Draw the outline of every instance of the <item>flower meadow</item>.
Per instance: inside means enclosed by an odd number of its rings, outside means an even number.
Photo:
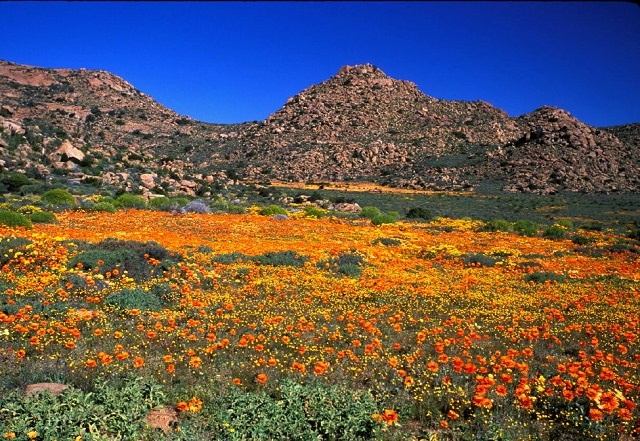
[[[366,219],[292,217],[286,219],[250,214],[175,214],[131,209],[113,213],[72,211],[58,213],[56,224],[36,224],[31,228],[0,226],[0,438],[14,439],[298,439],[561,440],[630,440],[640,437],[640,259],[634,246],[619,246],[625,237],[612,231],[582,231],[580,245],[570,239],[483,230],[484,222],[438,218],[430,222],[400,222],[376,226]],[[46,401],[48,418],[65,413],[64,398],[101,400],[98,417],[87,415],[64,437],[52,434],[31,409]],[[39,381],[56,381],[72,386],[59,397],[42,396],[27,400],[14,391]],[[170,433],[143,427],[145,411],[167,405],[177,410]],[[130,434],[114,429],[119,423],[108,407],[138,400],[141,407],[131,414]],[[132,383],[145,393],[121,395]]]

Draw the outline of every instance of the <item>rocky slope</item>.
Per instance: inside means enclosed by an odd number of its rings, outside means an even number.
[[[393,79],[372,65],[344,66],[332,77],[299,93],[263,122],[234,125],[215,125],[198,122],[167,109],[120,78],[105,71],[45,69],[0,62],[0,170],[14,170],[41,176],[67,177],[70,183],[90,181],[102,186],[109,185],[146,193],[181,192],[200,194],[231,179],[301,181],[365,180],[399,187],[441,190],[472,189],[486,181],[510,191],[549,193],[560,191],[603,192],[615,191],[639,192],[640,168],[637,125],[600,129],[585,125],[560,108],[544,107],[515,119],[484,101],[469,102],[440,100],[423,94],[412,82]]]

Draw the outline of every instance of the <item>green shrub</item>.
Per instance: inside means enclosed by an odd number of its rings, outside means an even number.
[[[543,236],[550,239],[563,239],[567,237],[567,230],[563,227],[557,224],[554,224],[546,229],[543,233]]]
[[[147,280],[154,276],[161,276],[163,272],[181,260],[181,256],[173,254],[155,242],[148,242],[124,241],[113,239],[108,239],[95,244],[83,244],[80,248],[80,253],[71,259],[68,264],[70,268],[77,267],[80,262],[84,270],[93,270],[97,268],[99,273],[103,275],[116,269],[122,272],[126,271],[128,275],[136,280]],[[161,263],[154,265],[148,262],[148,258],[153,258]]]
[[[0,177],[0,184],[3,184],[9,192],[16,192],[20,191],[23,186],[27,185],[32,184],[32,181],[25,176],[24,174],[12,172],[7,173],[3,173]]]
[[[26,246],[33,242],[25,238],[19,237],[0,237],[0,267],[7,263],[7,262],[15,257],[15,253],[20,252],[24,252]]]
[[[580,235],[576,235],[571,238],[572,242],[577,245],[586,245],[594,241],[593,240],[593,239]]]
[[[117,211],[114,205],[108,202],[97,202],[92,208],[93,211],[102,212],[114,213]]]
[[[562,282],[566,281],[566,276],[558,274],[551,272],[532,272],[534,273],[528,274],[523,278],[528,282],[543,283],[548,281],[555,282]]]
[[[287,211],[283,208],[277,205],[269,205],[269,206],[262,208],[259,212],[260,215],[268,216],[281,214],[282,215],[288,215]]]
[[[157,197],[149,200],[149,206],[153,209],[161,211],[170,211],[171,207],[174,203],[170,198],[162,196],[164,197]]]
[[[572,221],[570,220],[564,219],[561,219],[554,223],[568,230],[572,230],[574,229],[574,225]]]
[[[105,301],[106,304],[125,310],[138,309],[145,311],[157,311],[163,308],[163,303],[158,294],[152,291],[147,291],[141,288],[136,288],[132,289],[124,289],[113,293],[108,296]]]
[[[333,258],[319,262],[316,266],[327,269],[336,274],[354,278],[358,278],[362,275],[363,268],[366,264],[363,256],[356,252],[344,252]]]
[[[470,253],[465,255],[463,259],[464,265],[469,266],[474,266],[493,267],[502,260],[497,257],[490,256],[480,253]]]
[[[116,208],[129,208],[142,209],[146,207],[146,202],[142,196],[128,193],[120,194],[116,199],[114,204]]]
[[[285,251],[279,252],[268,252],[262,255],[252,257],[251,260],[263,265],[280,266],[286,266],[303,267],[305,262],[309,261],[308,257],[289,250]]]
[[[431,220],[433,217],[431,213],[428,209],[421,207],[413,207],[407,211],[406,217],[409,219],[421,219],[427,221]]]
[[[327,211],[322,209],[315,206],[308,206],[304,208],[304,212],[306,217],[314,217],[319,219],[323,218],[327,216]]]
[[[251,257],[239,252],[233,252],[231,253],[223,254],[213,257],[212,262],[227,265],[242,262],[247,262]]]
[[[57,219],[54,213],[43,211],[37,211],[28,215],[28,218],[34,223],[57,223]]]
[[[287,379],[282,381],[278,394],[271,395],[264,391],[245,392],[238,389],[232,389],[220,396],[204,412],[210,412],[211,432],[216,433],[220,439],[246,439],[329,440],[360,440],[375,439],[381,427],[370,415],[377,413],[376,403],[370,393],[315,382],[302,385]]]
[[[372,220],[376,217],[381,215],[382,214],[378,208],[373,206],[364,206],[366,207],[362,207],[362,209],[360,213],[360,217]]]
[[[94,392],[86,392],[70,387],[55,397],[48,392],[44,392],[31,396],[26,396],[19,390],[0,395],[0,433],[15,433],[19,439],[27,439],[25,434],[27,430],[38,432],[37,439],[48,440],[98,439],[95,434],[109,434],[109,439],[125,439],[129,440],[140,439],[146,425],[145,417],[149,410],[164,404],[165,396],[158,385],[152,380],[131,377],[120,384],[97,380]]]
[[[486,222],[483,228],[484,231],[497,232],[509,232],[513,230],[513,226],[509,221],[501,219],[491,220]]]
[[[401,244],[403,242],[399,239],[393,238],[378,238],[373,241],[374,246],[375,245],[380,244],[380,245],[389,246],[397,246]]]
[[[75,205],[75,199],[73,195],[66,190],[62,189],[53,189],[46,192],[42,195],[42,202],[49,206],[53,206],[61,208],[66,208],[71,207]]]
[[[0,225],[3,225],[11,227],[24,227],[29,229],[32,228],[32,224],[30,220],[25,216],[17,212],[1,210],[0,213]]]
[[[386,213],[382,213],[374,217],[371,221],[376,226],[384,224],[391,224],[396,222],[399,215],[397,212],[390,212]]]
[[[537,224],[528,220],[519,220],[513,225],[513,230],[523,235],[532,237],[538,235],[538,228]]]

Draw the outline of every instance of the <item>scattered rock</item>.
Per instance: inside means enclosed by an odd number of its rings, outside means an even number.
[[[55,396],[66,390],[68,386],[58,383],[39,383],[27,385],[25,393],[26,396],[32,396],[41,392],[49,391],[52,396]]]
[[[178,423],[177,413],[175,409],[171,406],[166,406],[159,409],[154,409],[150,410],[146,418],[147,424],[151,427],[155,429],[160,429],[166,433],[170,432],[172,429],[172,425]]]

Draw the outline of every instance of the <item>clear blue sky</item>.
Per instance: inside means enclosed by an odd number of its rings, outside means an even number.
[[[341,65],[373,63],[393,78],[413,81],[426,95],[449,100],[485,100],[516,117],[544,105],[559,106],[590,125],[601,126],[640,122],[640,6],[625,2],[142,2],[0,2],[0,60],[45,67],[102,69],[115,73],[161,103],[184,115],[207,122],[228,123],[262,120],[280,108],[289,97],[336,74]]]

